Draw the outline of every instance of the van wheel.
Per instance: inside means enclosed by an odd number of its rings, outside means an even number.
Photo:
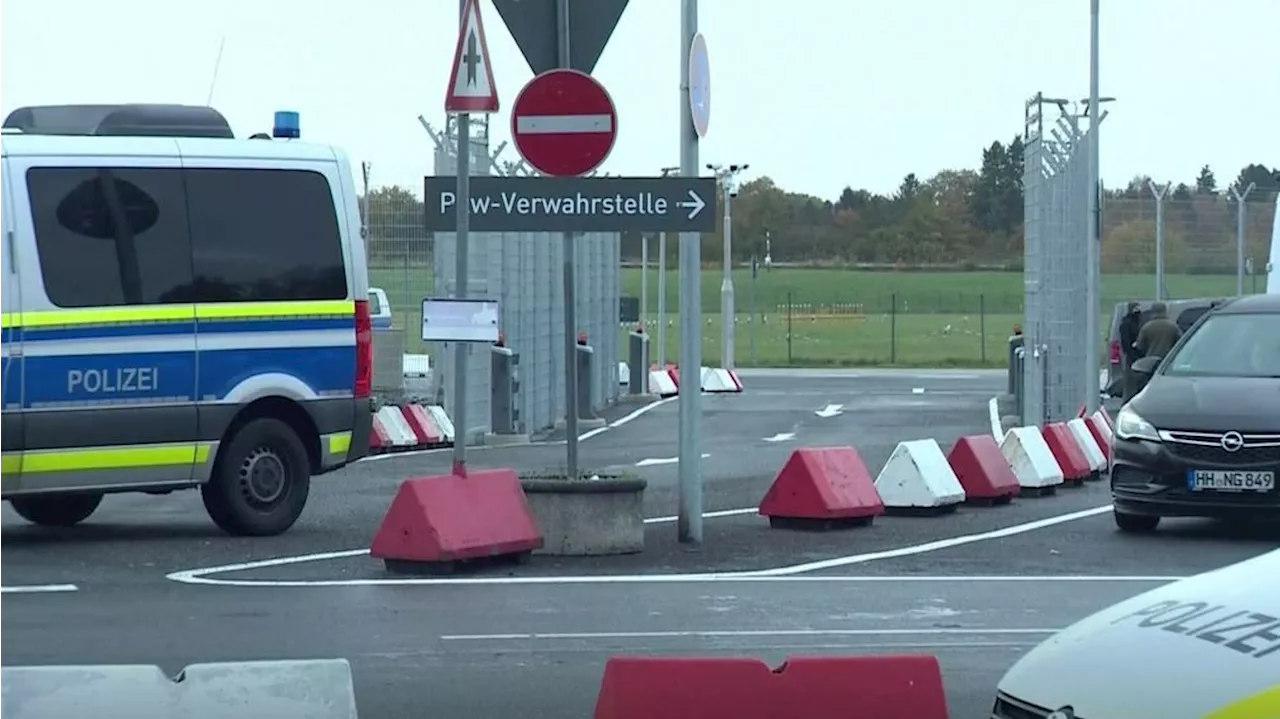
[[[16,513],[31,523],[42,526],[59,527],[71,527],[88,518],[99,506],[103,498],[102,493],[74,494],[43,496],[15,497],[10,499],[11,504]]]
[[[1161,518],[1157,516],[1121,513],[1117,511],[1114,514],[1115,522],[1120,531],[1128,533],[1146,533],[1154,531],[1159,525]]]
[[[200,488],[204,505],[213,522],[228,534],[239,536],[275,536],[287,531],[301,515],[309,495],[310,467],[307,453],[301,441],[289,425],[277,419],[259,418],[244,424],[219,453],[211,480]]]

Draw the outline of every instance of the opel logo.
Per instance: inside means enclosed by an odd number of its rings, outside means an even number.
[[[1048,715],[1045,719],[1075,719],[1074,709],[1070,706],[1065,706]]]
[[[1220,440],[1220,444],[1223,449],[1228,452],[1235,452],[1240,450],[1244,445],[1244,438],[1239,432],[1231,431],[1224,434]]]

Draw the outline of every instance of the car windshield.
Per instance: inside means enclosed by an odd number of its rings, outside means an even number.
[[[1280,314],[1223,314],[1209,317],[1168,360],[1163,371],[1165,375],[1184,376],[1266,377],[1280,378]]]

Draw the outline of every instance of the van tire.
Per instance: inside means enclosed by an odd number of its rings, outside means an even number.
[[[101,493],[77,494],[11,497],[10,502],[15,512],[28,521],[36,525],[54,527],[72,527],[87,519],[99,506],[103,498]]]
[[[1114,511],[1114,519],[1119,531],[1127,533],[1149,533],[1156,530],[1162,518],[1153,515],[1131,514]]]
[[[300,516],[308,499],[311,471],[307,451],[294,430],[286,423],[273,418],[256,418],[241,426],[219,452],[210,481],[200,487],[203,503],[211,519],[223,531],[234,536],[274,536],[288,531]]]

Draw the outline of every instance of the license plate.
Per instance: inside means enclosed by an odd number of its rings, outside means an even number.
[[[1275,489],[1275,473],[1270,471],[1198,470],[1189,470],[1187,474],[1188,490],[1199,491],[1207,490],[1241,492],[1265,492]]]

